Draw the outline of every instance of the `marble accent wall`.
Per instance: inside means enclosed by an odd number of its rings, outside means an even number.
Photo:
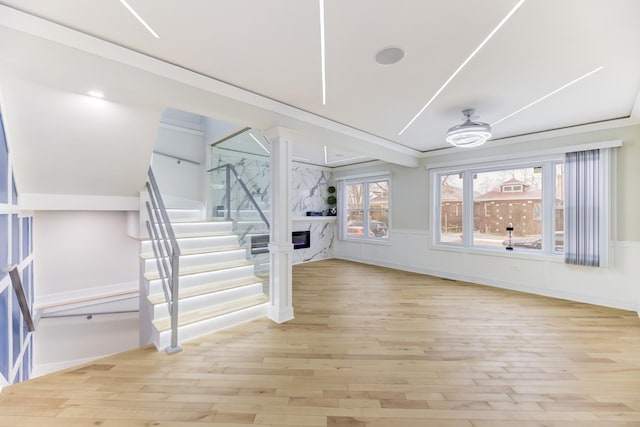
[[[294,250],[294,263],[302,262],[333,257],[333,249],[336,232],[335,217],[303,219],[307,211],[325,211],[330,207],[326,201],[328,196],[327,187],[333,184],[331,170],[298,163],[292,163],[292,192],[291,196],[292,214],[294,218],[292,231],[311,230],[311,248]],[[227,150],[213,149],[211,158],[212,162],[211,168],[229,163],[234,165],[254,198],[258,203],[266,216],[270,217],[270,165],[268,157],[260,156]],[[232,177],[231,205],[232,209],[232,217],[238,221],[241,244],[245,245],[250,244],[249,234],[264,232],[263,224],[245,192],[240,187]],[[224,168],[211,173],[212,206],[209,214],[213,216],[225,216],[224,212],[217,212],[216,207],[224,205],[225,185],[226,178]],[[264,265],[268,256],[262,255],[248,257],[259,265]]]
[[[292,210],[293,216],[305,216],[307,211],[325,211],[330,207],[326,201],[329,194],[326,189],[333,184],[332,176],[330,171],[322,168],[315,168],[299,163],[294,163],[292,167]]]
[[[252,155],[244,155],[230,151],[217,150],[212,157],[212,168],[232,163],[245,184],[251,195],[268,218],[270,207],[270,200],[269,196],[270,186],[270,167],[269,158]],[[231,198],[232,218],[260,218],[249,197],[232,174],[231,179]],[[212,193],[212,216],[219,216],[215,207],[225,205],[226,168],[222,168],[211,172],[210,182]]]
[[[293,264],[324,259],[333,258],[334,254],[334,242],[336,234],[336,221],[335,217],[312,217],[308,219],[299,218],[293,220],[292,231],[303,231],[310,230],[311,243],[310,248],[298,249],[293,251]]]
[[[331,171],[323,168],[313,167],[298,163],[294,163],[292,167],[292,190],[291,201],[293,217],[292,231],[310,230],[311,248],[293,250],[293,264],[330,258],[334,257],[334,242],[336,234],[336,217],[312,217],[304,218],[307,211],[327,211],[330,207],[326,201],[329,194],[327,190],[328,186],[333,185],[333,181]]]

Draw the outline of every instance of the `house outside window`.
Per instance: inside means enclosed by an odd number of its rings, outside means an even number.
[[[562,252],[563,228],[562,191],[558,189],[563,183],[561,158],[521,165],[504,165],[492,168],[482,167],[439,172],[433,175],[440,185],[434,187],[436,191],[435,199],[439,212],[439,224],[435,224],[436,233],[435,244],[452,245],[471,248],[504,249],[509,243],[508,226],[513,228],[511,244],[518,250],[554,254]],[[454,205],[460,208],[461,215],[457,218],[451,213]]]

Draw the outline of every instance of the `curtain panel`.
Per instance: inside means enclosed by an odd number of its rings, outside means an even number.
[[[565,237],[564,241],[565,249],[565,262],[569,264],[592,266],[600,266],[600,160],[600,149],[566,153],[565,158],[565,222],[564,226]]]

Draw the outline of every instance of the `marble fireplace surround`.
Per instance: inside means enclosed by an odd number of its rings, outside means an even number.
[[[330,207],[325,200],[329,195],[327,188],[335,183],[330,169],[301,163],[293,161],[291,175],[292,189],[291,193],[292,221],[292,231],[310,231],[310,248],[301,248],[293,251],[293,264],[323,259],[334,258],[334,244],[336,236],[336,216],[306,216],[307,211],[327,211]],[[238,171],[267,216],[270,214],[268,197],[270,189],[269,159],[266,157],[220,149],[218,153],[212,153],[212,167],[228,163],[233,164]],[[212,200],[212,206],[222,205],[222,193],[218,193],[217,199]],[[232,193],[232,198],[247,198],[243,192]],[[264,258],[265,254],[256,256],[258,264]],[[232,202],[232,206],[243,202],[246,206],[246,201],[237,200]]]

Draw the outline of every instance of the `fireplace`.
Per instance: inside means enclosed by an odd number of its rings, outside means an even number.
[[[294,250],[308,248],[310,247],[310,233],[309,229],[304,231],[292,231],[292,241]]]
[[[251,236],[251,254],[258,254],[265,253],[269,252],[268,247],[269,241],[269,237],[268,233],[263,235],[257,235]],[[309,229],[304,231],[292,231],[292,241],[294,250],[308,248],[310,247],[310,233]]]

